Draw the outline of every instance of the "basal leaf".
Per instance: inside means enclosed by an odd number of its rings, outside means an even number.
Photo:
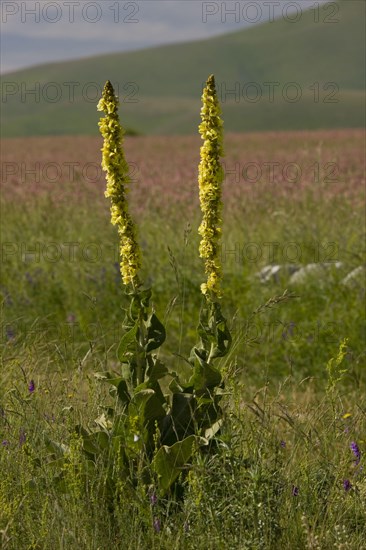
[[[159,479],[159,487],[161,494],[164,494],[172,485],[184,468],[188,467],[188,462],[197,447],[209,444],[206,439],[195,435],[191,435],[183,440],[177,442],[171,446],[162,446],[156,454],[152,462],[153,468],[157,474]]]

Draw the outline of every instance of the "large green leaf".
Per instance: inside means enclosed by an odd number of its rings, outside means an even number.
[[[110,384],[116,387],[117,388],[119,384],[122,380],[125,380],[120,376],[116,376],[116,374],[110,371],[105,371],[103,372],[95,373],[94,376],[99,380],[105,381]]]
[[[195,419],[196,400],[191,393],[174,393],[172,399],[172,404],[170,412],[162,421],[160,427],[162,444],[171,445],[178,441],[183,439],[194,433],[195,429],[194,419]]]
[[[149,423],[152,423],[156,420],[158,420],[166,415],[166,411],[163,407],[165,399],[158,385],[157,387],[158,392],[151,388],[143,389],[134,395],[129,408],[129,415],[130,415],[136,412],[142,421],[144,426]]]
[[[208,388],[214,388],[220,385],[222,377],[219,371],[204,361],[202,358],[201,350],[194,348],[193,353],[196,357],[199,363],[195,365],[193,374],[189,381],[190,385],[194,386],[196,391],[206,390]]]
[[[222,418],[213,423],[211,427],[207,428],[205,431],[205,438],[210,439],[211,439],[218,433],[221,428],[223,424],[223,420]]]
[[[69,447],[61,443],[51,440],[45,433],[44,438],[44,439],[47,449],[55,455],[59,457],[63,457],[70,451]]]
[[[225,320],[223,320],[217,324],[216,329],[216,339],[215,344],[212,349],[210,353],[210,358],[212,359],[218,357],[224,357],[228,352],[230,348],[232,339],[231,340],[231,335]]]
[[[212,304],[206,305],[201,308],[200,315],[199,325],[197,330],[201,340],[202,354],[202,358],[208,362],[208,356],[204,357],[204,353],[210,350],[209,355],[210,359],[209,362],[216,357],[222,357],[226,355],[230,348],[232,339],[226,320],[221,311],[220,303],[213,302]]]
[[[142,384],[137,388],[143,387],[141,388],[143,389],[138,389],[138,390],[134,395],[131,401],[130,405],[130,409],[135,408],[136,412],[140,413],[143,412],[143,409],[146,403],[151,397],[154,393],[154,390],[150,388],[144,388]]]
[[[118,385],[117,390],[118,396],[122,402],[124,404],[128,404],[130,400],[130,397],[127,385],[125,380],[121,380]]]
[[[148,353],[155,349],[159,348],[165,340],[166,336],[165,326],[162,324],[154,312],[148,317],[146,322],[147,334],[147,341],[145,345],[145,351]]]
[[[162,378],[169,373],[168,369],[163,362],[156,357],[154,357],[152,361],[152,363],[149,367],[146,373],[149,379],[149,382],[153,383],[157,381]]]
[[[130,397],[126,381],[125,381],[124,377],[119,376],[115,376],[115,374],[109,371],[94,374],[97,379],[105,381],[110,384],[115,388],[114,392],[115,391],[122,402],[122,403],[126,404],[130,401]]]
[[[121,363],[125,363],[129,361],[133,353],[133,350],[129,351],[132,347],[136,340],[136,336],[138,328],[137,322],[129,331],[124,334],[120,341],[117,351],[117,357]]]
[[[114,411],[112,415],[108,414],[108,411],[104,411],[99,417],[95,419],[95,423],[106,432],[108,432],[112,429],[113,423],[113,417]]]
[[[192,435],[182,441],[178,441],[174,445],[170,446],[163,445],[156,454],[152,462],[153,469],[157,473],[159,480],[159,489],[162,495],[168,490],[183,470],[188,467],[188,462],[195,450],[199,447],[208,444],[208,441],[204,438]]]
[[[109,444],[109,437],[105,431],[99,431],[91,434],[83,438],[83,447],[84,451],[93,455],[97,455],[101,453],[101,451],[107,448]]]
[[[151,397],[146,403],[144,410],[144,424],[153,423],[157,420],[163,418],[166,414],[162,401],[155,392]]]

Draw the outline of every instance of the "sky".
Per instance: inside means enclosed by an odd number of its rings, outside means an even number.
[[[0,0],[1,35],[0,73],[7,73],[20,69],[44,63],[84,57],[112,52],[133,50],[165,44],[202,39],[248,27],[277,18],[286,18],[295,22],[301,19],[303,12],[319,4],[319,11],[327,0],[299,0],[295,1],[279,0],[204,1],[198,0],[137,0],[133,1],[115,0],[70,0],[12,1]]]

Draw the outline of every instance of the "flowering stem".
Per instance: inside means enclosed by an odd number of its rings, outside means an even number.
[[[207,282],[201,285],[201,291],[210,301],[216,301],[221,297],[220,284],[222,276],[222,268],[219,256],[219,248],[221,233],[221,211],[222,205],[221,198],[222,192],[223,170],[219,159],[223,155],[222,138],[222,129],[223,123],[220,117],[221,111],[216,92],[214,76],[212,74],[208,79],[202,97],[203,105],[201,111],[202,122],[199,127],[199,131],[204,142],[200,149],[201,159],[199,167],[199,196],[203,219],[198,231],[202,238],[199,247],[200,256],[205,260],[205,272],[207,276]]]
[[[130,181],[128,164],[125,159],[122,147],[124,133],[119,121],[118,110],[119,101],[111,83],[107,81],[104,88],[102,97],[98,104],[98,110],[106,113],[105,117],[101,119],[99,123],[100,131],[104,139],[102,163],[102,169],[106,171],[107,187],[104,195],[111,198],[111,218],[112,224],[117,225],[120,242],[120,254],[121,258],[120,269],[124,285],[131,285],[135,291],[141,284],[137,275],[141,265],[140,250],[137,241],[135,225],[129,213],[126,195]]]

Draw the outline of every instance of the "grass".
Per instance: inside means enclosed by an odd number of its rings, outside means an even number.
[[[1,489],[2,512],[1,519],[3,548],[104,548],[112,546],[119,548],[294,548],[364,548],[365,522],[365,480],[361,465],[357,467],[349,444],[355,439],[363,451],[362,439],[365,429],[365,410],[357,388],[341,389],[335,398],[323,394],[312,380],[299,385],[288,379],[280,386],[270,383],[258,390],[240,383],[229,384],[230,398],[226,404],[226,419],[221,448],[215,456],[195,461],[185,483],[185,500],[178,507],[168,499],[160,499],[152,506],[146,488],[140,487],[133,493],[122,479],[110,505],[104,496],[105,490],[106,466],[101,462],[90,472],[80,451],[80,441],[70,435],[72,427],[82,419],[91,423],[104,397],[92,379],[83,400],[74,396],[87,381],[86,372],[73,372],[61,386],[53,368],[53,374],[29,397],[24,380],[19,380],[18,387],[6,393],[7,445],[1,449],[2,480]],[[61,483],[54,454],[46,442],[50,439],[70,445],[70,462]],[[350,489],[345,489],[344,480],[350,481]],[[20,437],[27,439],[20,445]]]
[[[223,250],[224,284],[223,309],[232,326],[234,341],[232,352],[222,365],[226,377],[225,422],[217,455],[197,457],[185,481],[185,499],[178,504],[169,497],[151,503],[149,489],[140,484],[134,491],[124,478],[107,499],[107,470],[117,466],[104,457],[92,468],[80,452],[81,443],[73,428],[79,424],[91,426],[112,399],[93,373],[118,367],[116,356],[125,302],[116,265],[117,237],[110,221],[102,174],[91,181],[83,171],[88,162],[98,162],[100,141],[88,138],[45,138],[4,141],[5,163],[20,170],[4,180],[2,203],[2,319],[0,416],[0,539],[5,550],[64,548],[235,548],[342,549],[365,548],[366,479],[363,468],[366,430],[364,280],[347,287],[342,281],[347,273],[364,263],[362,143],[360,131],[279,134],[275,135],[227,135]],[[196,195],[197,138],[183,137],[172,140],[137,137],[126,139],[126,160],[136,162],[136,181],[131,188],[131,208],[137,221],[144,257],[144,280],[153,287],[153,298],[159,316],[166,321],[168,338],[160,353],[179,371],[185,367],[175,353],[186,354],[195,342],[195,327],[201,301],[199,286],[203,279],[202,266],[197,254],[199,213]],[[287,274],[263,284],[256,274],[266,265],[319,263],[337,259],[343,266],[311,276],[302,284],[292,284]],[[337,358],[342,340],[348,338],[346,353],[340,365],[344,375],[331,391],[327,367],[331,358]],[[264,171],[256,183],[228,173],[238,161],[240,169],[251,160]],[[303,172],[296,184],[283,177],[284,164],[297,161]],[[264,170],[264,162],[279,162],[281,168],[271,183]],[[63,172],[55,181],[41,169],[53,160]],[[70,461],[61,466],[57,448],[51,441],[68,446]],[[299,245],[302,257],[290,260],[285,253],[290,242]],[[22,175],[21,162],[29,169],[40,161],[38,184],[32,174]],[[66,177],[65,163],[78,162],[72,182]],[[328,182],[326,164],[337,164],[337,178]],[[247,244],[254,243],[262,255],[253,261]],[[360,464],[349,446],[356,441],[361,452]],[[276,256],[270,258],[267,243],[278,243]],[[319,181],[310,168],[317,161],[320,167]],[[30,380],[35,382],[35,391],[29,391]]]

